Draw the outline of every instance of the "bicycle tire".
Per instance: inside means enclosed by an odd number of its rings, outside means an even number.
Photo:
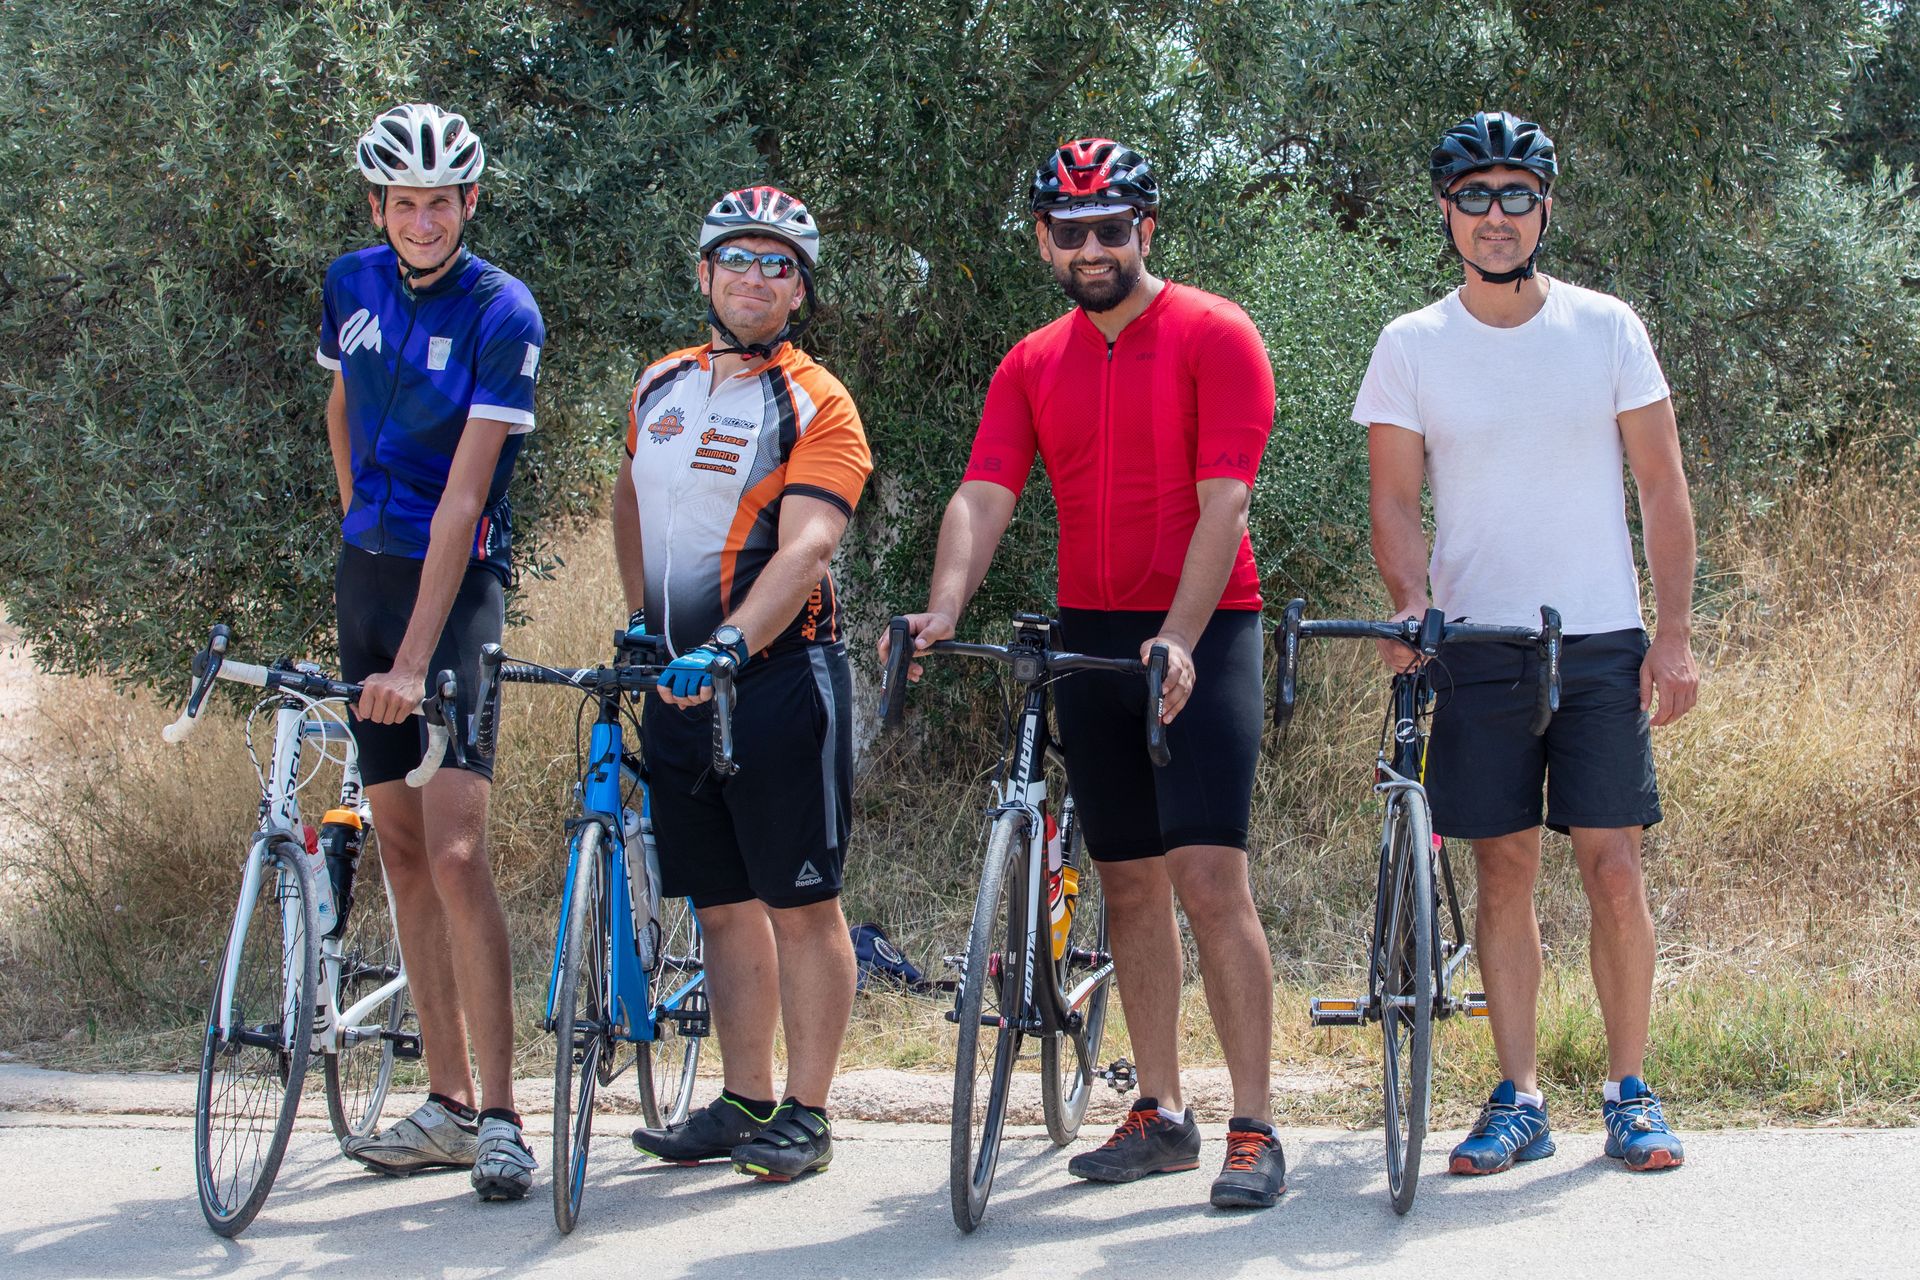
[[[1376,942],[1373,971],[1383,1048],[1383,1118],[1389,1191],[1395,1213],[1404,1215],[1412,1206],[1418,1183],[1420,1160],[1430,1114],[1434,988],[1433,936],[1435,913],[1430,815],[1424,795],[1408,790],[1390,800],[1386,826],[1388,849],[1388,901],[1382,937]]]
[[[555,1223],[563,1234],[573,1230],[583,1198],[594,1105],[600,1083],[610,1064],[609,971],[610,926],[602,849],[606,828],[590,821],[580,829],[576,867],[566,915],[566,931],[557,974],[554,1024],[555,1068],[553,1115],[553,1187]]]
[[[1075,1140],[1093,1090],[1114,976],[1110,972],[1090,993],[1080,1010],[1081,1028],[1076,1032],[1044,1037],[1041,1048],[1043,1114],[1050,1138],[1061,1147]],[[1052,962],[1053,979],[1063,1001],[1099,960],[1111,955],[1105,902],[1093,863],[1083,855],[1074,859],[1079,871],[1079,897],[1063,956]],[[1079,834],[1069,803],[1063,806],[1062,840],[1071,854],[1079,844]],[[1077,956],[1093,957],[1092,962],[1080,960]]]
[[[283,840],[261,848],[261,886],[247,919],[236,921],[240,954],[230,1003],[233,1035],[222,1042],[219,1031],[224,973],[215,976],[196,1092],[194,1136],[198,1196],[207,1224],[221,1237],[235,1237],[252,1222],[270,1191],[286,1149],[308,1067],[313,1027],[318,953],[315,902],[305,853]],[[258,1037],[275,1036],[276,1045],[240,1039],[239,1031]]]
[[[690,1034],[675,1013],[705,1014],[704,945],[689,899],[664,899],[653,924],[658,928],[653,967],[648,976],[648,990],[654,1013],[654,1039],[636,1044],[636,1074],[645,1126],[658,1129],[684,1123],[690,1112],[703,1034]],[[670,1007],[662,1006],[690,983],[694,985]]]
[[[356,1027],[341,1026],[337,1049],[323,1057],[323,1073],[329,1120],[338,1141],[376,1133],[394,1072],[396,1046],[392,1037],[406,1031],[413,1014],[404,984]],[[335,1014],[342,1017],[357,1001],[401,974],[400,948],[374,830],[367,830],[355,879],[353,906],[340,945],[340,969]]]
[[[1002,812],[991,824],[956,1010],[958,1028],[950,1151],[950,1198],[955,1223],[964,1232],[973,1232],[983,1217],[991,1191],[1005,1122],[1011,1078],[1023,1036],[1017,1024],[1026,968],[1025,908],[1028,818],[1023,812]],[[986,1040],[989,1066],[982,1072],[982,1040]]]

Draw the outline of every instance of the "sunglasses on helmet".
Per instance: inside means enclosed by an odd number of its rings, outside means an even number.
[[[1076,250],[1084,246],[1090,233],[1105,247],[1118,248],[1128,243],[1142,218],[1136,213],[1131,219],[1112,218],[1083,221],[1048,218],[1047,223],[1050,239],[1055,246],[1063,250]]]
[[[714,263],[732,273],[745,274],[756,262],[760,266],[763,277],[767,279],[784,279],[796,273],[798,266],[797,260],[791,256],[775,252],[756,253],[742,247],[729,245],[717,249],[710,255]]]
[[[1464,214],[1471,216],[1485,215],[1497,199],[1503,212],[1510,216],[1517,217],[1528,213],[1546,198],[1541,193],[1523,186],[1510,186],[1496,191],[1480,186],[1469,186],[1446,194],[1445,198]]]

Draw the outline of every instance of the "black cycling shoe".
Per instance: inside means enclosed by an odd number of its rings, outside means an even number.
[[[691,1113],[684,1123],[664,1129],[639,1128],[633,1132],[632,1141],[637,1150],[670,1163],[689,1166],[705,1161],[729,1158],[735,1147],[751,1139],[777,1114],[777,1108],[765,1115],[756,1115],[748,1104],[723,1089],[721,1095],[701,1110]]]
[[[1179,1123],[1167,1120],[1160,1112],[1158,1101],[1150,1098],[1138,1101],[1115,1132],[1102,1147],[1074,1156],[1067,1167],[1070,1175],[1108,1183],[1128,1183],[1149,1174],[1197,1169],[1201,1138],[1189,1107]]]
[[[768,1182],[787,1182],[805,1173],[826,1170],[832,1161],[831,1127],[825,1115],[788,1097],[780,1106],[770,1123],[732,1151],[733,1168],[737,1172]]]
[[[1272,1206],[1285,1189],[1285,1158],[1276,1133],[1268,1126],[1245,1117],[1236,1117],[1229,1121],[1228,1153],[1221,1172],[1212,1183],[1210,1203],[1219,1208],[1260,1208]]]

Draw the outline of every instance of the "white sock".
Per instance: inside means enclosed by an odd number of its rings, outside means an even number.
[[[1161,1105],[1158,1109],[1160,1116],[1169,1122],[1178,1125],[1186,1123],[1188,1115],[1188,1108],[1177,1111],[1171,1110]]]
[[[1516,1089],[1516,1101],[1521,1104],[1544,1110],[1544,1093],[1531,1093],[1521,1092]]]
[[[1610,1079],[1603,1084],[1603,1098],[1605,1102],[1617,1104],[1621,1101],[1621,1081]]]

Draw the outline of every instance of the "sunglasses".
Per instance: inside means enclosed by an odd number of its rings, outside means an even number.
[[[756,253],[737,246],[723,246],[712,253],[711,258],[715,264],[733,273],[744,274],[757,262],[760,266],[763,277],[767,279],[784,279],[796,273],[798,266],[796,259],[788,255],[774,252]]]
[[[1446,194],[1445,198],[1464,214],[1477,217],[1486,214],[1497,199],[1504,214],[1517,217],[1528,213],[1545,199],[1541,193],[1522,186],[1513,186],[1494,191],[1484,187],[1471,186]]]
[[[1117,248],[1129,243],[1141,219],[1138,214],[1130,219],[1104,219],[1096,221],[1060,220],[1049,218],[1047,222],[1050,239],[1055,246],[1063,250],[1076,250],[1084,246],[1091,232],[1103,247]]]

